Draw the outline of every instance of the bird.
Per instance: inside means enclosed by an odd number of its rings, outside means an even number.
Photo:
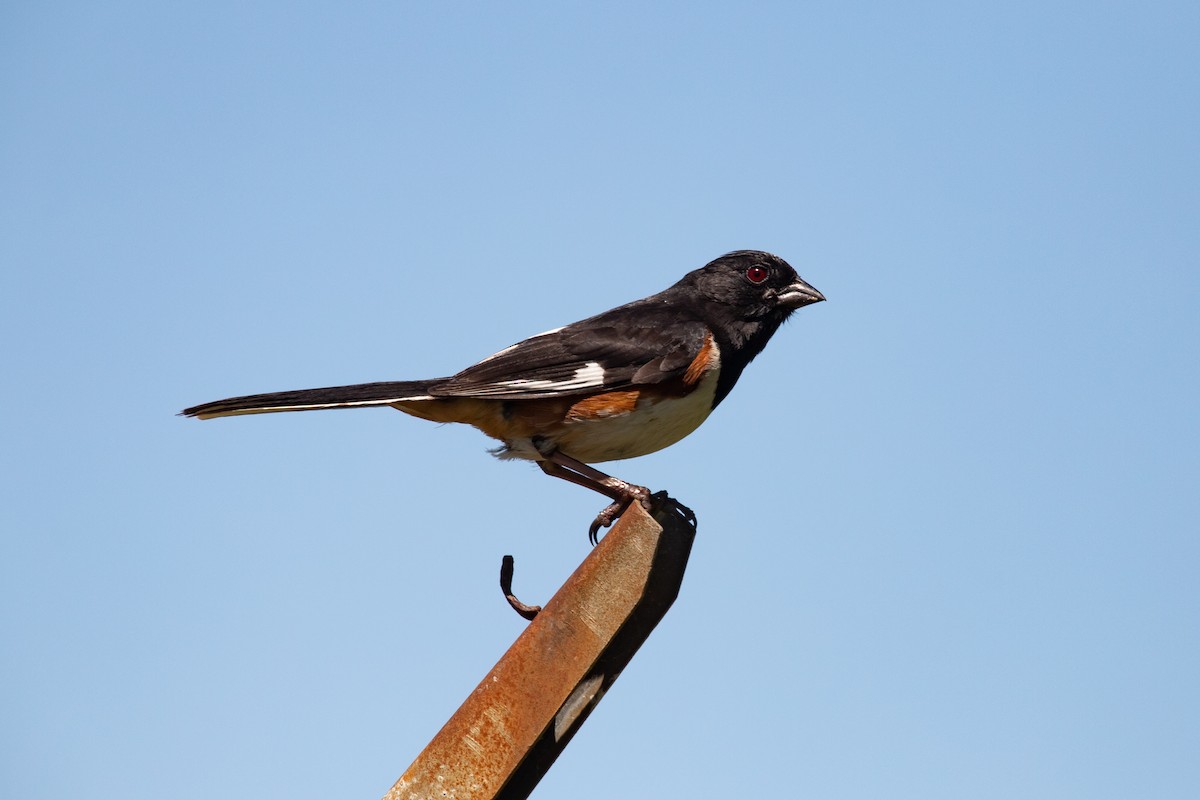
[[[546,474],[593,490],[611,499],[588,528],[591,542],[635,501],[649,505],[651,491],[598,470],[593,464],[638,457],[666,448],[692,433],[729,394],[743,372],[783,324],[799,308],[826,300],[823,294],[802,279],[784,259],[764,251],[740,250],[725,254],[689,273],[665,290],[568,325],[537,334],[501,350],[451,376],[421,380],[389,381],[239,396],[188,407],[181,415],[203,419],[263,413],[387,406],[435,423],[467,423],[502,443],[491,452],[500,458],[534,461]],[[679,505],[693,526],[696,516]]]

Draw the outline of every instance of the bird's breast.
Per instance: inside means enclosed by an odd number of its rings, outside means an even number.
[[[575,419],[568,417],[554,441],[560,451],[580,461],[594,463],[637,457],[658,451],[678,442],[698,428],[711,413],[717,383],[715,371],[704,378],[685,396],[658,395],[644,390],[639,392],[636,403],[629,410],[605,416]]]

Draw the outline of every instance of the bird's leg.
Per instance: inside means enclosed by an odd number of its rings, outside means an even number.
[[[536,463],[547,474],[590,489],[610,498],[614,501],[599,513],[589,529],[589,540],[596,545],[600,528],[609,526],[636,500],[646,505],[652,495],[647,488],[635,485],[609,475],[564,454],[553,447],[534,441],[544,459]]]
[[[550,461],[538,461],[538,465],[546,474],[594,490],[614,500],[598,514],[589,527],[589,540],[594,546],[598,541],[598,533],[601,528],[610,526],[628,507],[634,499],[643,499],[632,491],[622,492],[617,488],[587,476],[579,474],[566,467]],[[641,489],[649,498],[649,491],[643,488],[624,484],[632,490]]]
[[[591,466],[570,457],[559,451],[555,451],[546,457],[556,464],[571,471],[603,488],[597,490],[615,499],[622,499],[626,498],[644,501],[648,500],[651,492],[645,487],[632,484],[598,470]]]

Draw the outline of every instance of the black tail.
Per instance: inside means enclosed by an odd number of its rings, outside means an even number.
[[[399,401],[429,399],[428,387],[438,381],[401,381],[397,382],[382,382],[241,396],[198,405],[181,411],[182,415],[204,419],[227,416],[262,413],[388,405]]]

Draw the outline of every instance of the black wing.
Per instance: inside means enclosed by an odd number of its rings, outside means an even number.
[[[527,399],[574,395],[664,382],[682,376],[704,347],[709,334],[706,326],[696,319],[682,318],[677,309],[664,305],[643,305],[641,301],[522,341],[429,388],[430,396],[463,396],[505,399]]]

